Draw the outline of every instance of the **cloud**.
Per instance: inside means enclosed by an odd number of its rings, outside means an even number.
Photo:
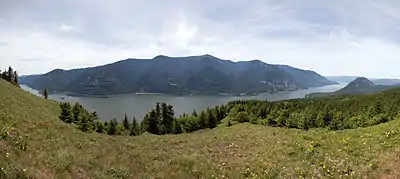
[[[67,25],[63,23],[63,24],[60,25],[59,30],[62,31],[71,31],[76,30],[76,27],[69,25]]]
[[[286,64],[301,68],[314,70],[325,75],[359,75],[371,77],[400,77],[400,73],[397,69],[400,64],[400,43],[399,2],[386,0],[379,1],[367,0],[357,0],[351,1],[343,0],[324,2],[313,0],[296,1],[288,0],[277,1],[273,0],[265,0],[243,1],[239,0],[223,1],[149,1],[145,0],[131,1],[126,0],[112,1],[104,0],[72,1],[25,1],[15,0],[0,7],[0,38],[5,45],[0,45],[0,67],[12,65],[23,74],[44,73],[55,68],[70,69],[104,64],[127,58],[151,58],[160,54],[176,56],[211,54],[224,59],[239,60],[259,59],[268,63]],[[38,59],[37,61],[23,59]]]

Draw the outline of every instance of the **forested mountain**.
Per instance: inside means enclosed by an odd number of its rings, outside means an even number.
[[[334,84],[336,83],[331,81],[313,71],[303,70],[283,65],[274,65],[265,63],[258,60],[237,62],[233,62],[228,60],[222,60],[210,55],[203,55],[201,56],[177,57],[158,56],[152,59],[128,59],[109,64],[102,66],[80,69],[66,70],[57,69],[42,75],[34,75],[21,77],[20,82],[38,90],[42,90],[46,87],[50,93],[66,93],[72,95],[107,95],[127,93],[156,93],[179,94],[219,94],[223,93],[232,94],[240,94],[244,93],[249,94],[264,93],[285,90],[292,90]]]
[[[399,85],[400,83],[400,79],[390,78],[370,78],[368,79],[376,85]],[[327,79],[333,81],[341,83],[349,83],[353,81],[358,78],[360,78],[357,76],[328,76]]]
[[[372,93],[377,92],[396,87],[400,86],[398,85],[376,85],[371,81],[368,79],[364,77],[358,77],[343,88],[337,91],[330,93],[316,93],[308,94],[307,97],[319,97],[337,95],[342,95],[361,94]]]

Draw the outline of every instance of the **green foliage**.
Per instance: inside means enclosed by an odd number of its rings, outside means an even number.
[[[124,130],[130,131],[131,126],[130,125],[129,120],[128,122],[128,118],[125,112],[125,115],[122,123],[123,123],[124,128],[126,129]]]
[[[71,109],[71,107],[70,103],[66,102],[61,102],[60,104],[61,112],[59,116],[59,120],[60,119],[65,122],[67,123],[71,123],[73,121],[73,117]]]
[[[118,123],[115,118],[114,119],[110,121],[107,127],[107,134],[110,135],[116,135],[117,133],[117,129]]]
[[[132,119],[132,122],[130,126],[131,126],[130,130],[129,135],[134,136],[140,135],[141,133],[141,131],[140,126],[135,117]]]
[[[306,130],[313,128],[328,128],[332,130],[336,130],[351,129],[361,127],[365,127],[387,122],[387,121],[395,119],[400,108],[400,94],[399,90],[390,90],[380,93],[367,95],[341,96],[316,99],[301,99],[273,102],[249,100],[251,101],[234,101],[227,104],[224,108],[228,109],[230,118],[238,122],[247,122],[252,119],[252,123],[261,123],[268,126],[295,128]],[[256,117],[260,122],[255,122]],[[220,106],[213,109],[218,110]]]
[[[9,82],[14,85],[19,87],[19,83],[18,76],[19,78],[17,71],[14,71],[12,67],[11,66],[7,69],[9,70],[4,70],[2,73],[0,70],[0,78],[1,78]]]

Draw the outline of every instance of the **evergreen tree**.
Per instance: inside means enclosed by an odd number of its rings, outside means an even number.
[[[197,110],[193,109],[192,116],[197,117],[198,116],[196,111]]]
[[[90,117],[87,115],[82,114],[81,118],[80,116],[78,123],[77,121],[78,130],[79,129],[84,132],[90,132],[92,128],[91,124],[90,123]]]
[[[11,67],[10,65],[9,68],[7,72],[6,80],[12,83],[13,81],[13,75],[14,73],[12,68]]]
[[[115,118],[114,119],[110,121],[107,127],[107,134],[110,135],[115,135],[117,133],[117,129],[118,123]]]
[[[140,127],[138,122],[137,121],[135,117],[133,117],[130,130],[130,135],[132,136],[136,136],[140,134],[139,127]]]
[[[130,129],[131,127],[129,122],[128,119],[126,112],[123,120],[123,124],[124,128],[128,131],[130,131]]]
[[[205,111],[201,111],[199,116],[198,117],[199,123],[202,129],[207,128],[208,128],[208,122]]]
[[[48,92],[46,88],[45,87],[43,94],[44,98],[47,99],[48,99]]]
[[[161,119],[161,112],[160,103],[157,102],[155,108],[155,113],[157,114],[155,114],[157,118],[158,121],[162,120]]]
[[[79,118],[82,111],[83,113],[82,107],[79,103],[75,103],[72,109],[73,117],[73,121],[74,123],[78,123],[80,119]]]
[[[211,128],[215,128],[216,127],[218,123],[217,120],[211,110],[212,109],[208,109],[206,115],[208,117],[206,117],[209,122],[208,121],[209,126],[207,127]]]
[[[61,112],[59,116],[59,118],[63,121],[67,123],[71,123],[73,118],[72,114],[71,113],[71,105],[69,103],[65,102],[61,102],[60,104]]]
[[[173,106],[171,105],[167,105],[166,103],[162,103],[161,112],[162,119],[163,133],[172,133],[174,124],[174,113]]]
[[[159,123],[156,110],[151,110],[148,117],[148,126],[147,131],[154,134],[160,134],[159,125]]]
[[[17,71],[14,71],[14,82],[17,86],[19,84],[18,75]]]

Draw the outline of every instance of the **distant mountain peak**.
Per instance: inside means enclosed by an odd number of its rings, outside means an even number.
[[[365,77],[359,77],[357,78],[348,84],[348,85],[352,85],[357,88],[367,88],[375,86],[375,84],[371,81]]]
[[[203,57],[214,58],[218,58],[214,56],[209,54],[205,54],[200,56]]]
[[[371,89],[375,87],[375,84],[371,81],[368,79],[364,77],[358,77],[347,85],[342,89],[338,90],[337,92],[342,94],[349,93],[347,94],[356,93],[361,90],[367,90]]]
[[[171,58],[165,55],[158,55],[156,56],[152,59],[156,59],[167,58]]]
[[[65,70],[61,69],[55,69],[45,74],[52,74],[61,72],[65,72]]]

